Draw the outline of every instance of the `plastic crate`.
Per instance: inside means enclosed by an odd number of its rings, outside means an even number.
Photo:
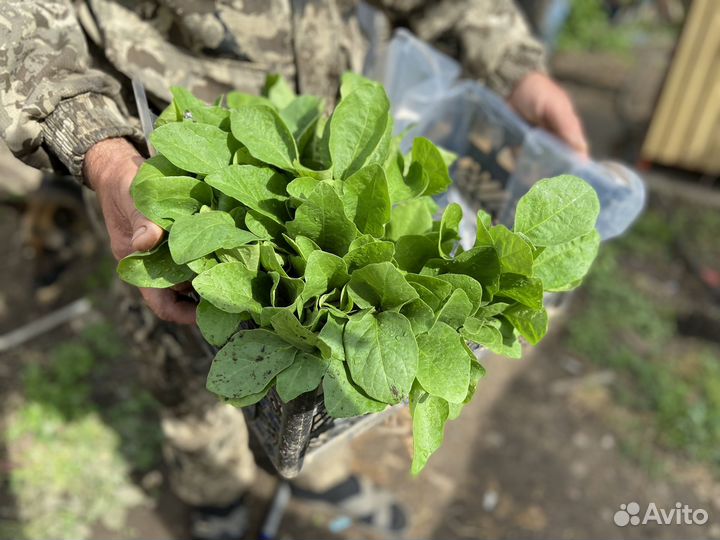
[[[273,388],[266,397],[256,404],[242,409],[249,427],[279,474],[286,478],[293,478],[300,472],[305,460],[343,440],[347,440],[379,423],[402,408],[404,404],[390,407],[381,413],[342,419],[335,419],[329,416],[325,408],[321,390],[304,394],[287,403],[283,402]]]

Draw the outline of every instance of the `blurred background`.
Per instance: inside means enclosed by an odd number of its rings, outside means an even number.
[[[594,159],[618,159],[638,168],[649,190],[645,213],[625,235],[604,244],[588,281],[556,310],[548,339],[521,360],[486,358],[487,376],[461,418],[448,424],[445,444],[418,479],[409,478],[411,443],[409,414],[405,410],[353,441],[353,468],[393,493],[408,511],[411,522],[408,538],[720,538],[720,121],[720,3],[713,0],[521,0],[534,29],[552,51],[551,72],[571,94],[585,124]],[[41,174],[21,166],[4,149],[0,156],[0,241],[4,253],[0,266],[0,538],[188,538],[188,511],[169,491],[163,467],[157,405],[138,383],[139,356],[122,341],[108,292],[115,282],[114,261],[94,235],[79,192],[70,184],[27,194],[17,191],[21,174],[41,185]],[[380,536],[328,509],[292,499],[283,518],[278,538],[374,538]],[[678,502],[708,511],[708,524],[617,528],[612,515],[630,501],[669,508]],[[262,522],[277,481],[263,472],[249,497],[254,524]]]

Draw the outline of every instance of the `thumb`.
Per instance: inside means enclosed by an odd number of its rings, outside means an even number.
[[[589,148],[583,129],[582,124],[571,104],[569,102],[561,106],[557,106],[549,108],[545,115],[544,122],[546,128],[564,141],[582,155],[587,156]]]
[[[133,250],[142,252],[151,250],[157,246],[161,241],[163,236],[163,230],[157,225],[149,220],[138,211],[134,209],[131,219],[132,233],[131,246]]]

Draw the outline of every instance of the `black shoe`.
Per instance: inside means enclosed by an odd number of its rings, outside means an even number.
[[[225,508],[211,507],[193,507],[191,517],[192,523],[192,540],[241,540],[245,538],[249,527],[249,513],[243,497]]]
[[[353,475],[325,492],[312,492],[292,485],[292,495],[304,500],[322,503],[333,507],[339,512],[359,522],[363,523],[383,532],[389,537],[401,536],[407,528],[408,522],[406,513],[390,493],[374,486],[367,479]]]

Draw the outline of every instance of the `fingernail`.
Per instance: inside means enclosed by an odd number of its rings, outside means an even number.
[[[146,233],[148,227],[144,226],[139,227],[134,233],[132,237],[131,242],[133,244],[142,236]]]

